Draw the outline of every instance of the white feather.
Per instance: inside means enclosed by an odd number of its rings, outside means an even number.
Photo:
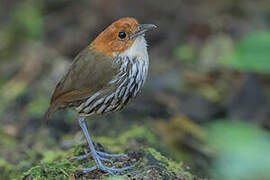
[[[121,57],[130,57],[128,58],[133,59],[135,57],[142,60],[149,61],[147,50],[147,44],[145,39],[144,36],[141,36],[137,37],[131,47],[122,53],[118,55]]]

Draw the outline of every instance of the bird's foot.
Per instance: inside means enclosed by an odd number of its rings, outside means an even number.
[[[99,151],[95,151],[97,152],[93,155],[89,153],[83,156],[90,156],[92,155],[95,160],[96,164],[97,165],[89,168],[80,168],[79,170],[83,172],[83,173],[87,173],[97,169],[103,170],[103,171],[108,173],[112,175],[116,174],[114,173],[119,173],[132,168],[134,166],[129,166],[121,168],[116,168],[115,166],[109,167],[105,165],[104,165],[102,161],[111,163],[112,164],[114,163],[109,159],[108,159],[103,156],[111,157],[128,157],[126,156],[127,155],[123,156],[123,154],[112,154],[104,153]]]
[[[70,161],[79,160],[79,161],[82,160],[86,159],[90,157],[91,157],[91,153],[86,153],[85,155],[75,156],[74,156],[69,159]],[[99,156],[99,159],[103,161],[108,162],[112,164],[113,164],[113,161],[107,158]]]
[[[78,161],[83,160],[88,158],[92,155],[90,153],[86,153],[85,155],[74,156],[68,159],[71,161],[80,160]]]
[[[92,157],[94,158],[96,162],[96,166],[95,166],[88,168],[80,168],[79,171],[81,171],[84,173],[90,172],[94,170],[99,169],[109,173],[109,174],[114,175],[115,173],[119,173],[132,168],[134,166],[130,166],[121,168],[117,168],[113,166],[111,167],[108,167],[103,164],[102,161],[105,162],[111,163],[113,165],[113,161],[110,159],[108,158],[127,158],[129,157],[125,154],[112,154],[99,151],[95,151],[94,155],[93,157],[92,153],[86,153],[85,155],[77,156],[70,158],[71,161],[76,160],[82,160]]]
[[[113,166],[112,167],[108,167],[102,164],[102,163],[98,166],[94,166],[90,168],[80,168],[79,170],[83,172],[83,173],[87,173],[97,169],[101,169],[103,171],[108,173],[112,175],[115,175],[116,173],[120,173],[122,172],[130,169],[134,167],[133,166],[129,166],[121,168],[117,168]]]
[[[112,160],[108,159],[109,158],[127,158],[129,157],[125,154],[115,154],[107,153],[99,151],[97,151],[95,152],[99,155],[100,159],[104,161],[113,163]],[[71,161],[76,160],[83,160],[88,158],[91,157],[91,153],[89,153],[85,152],[85,155],[75,156],[71,157],[70,159]]]

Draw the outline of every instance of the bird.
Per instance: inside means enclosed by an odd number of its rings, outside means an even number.
[[[124,17],[115,21],[104,30],[85,48],[75,57],[70,67],[57,84],[52,94],[50,104],[48,109],[44,116],[45,121],[58,110],[67,108],[75,110],[78,114],[78,122],[86,139],[91,152],[85,155],[74,157],[77,159],[82,159],[91,156],[95,162],[95,166],[88,168],[81,168],[80,170],[86,173],[98,169],[111,174],[119,173],[133,167],[131,166],[120,168],[106,166],[104,162],[113,162],[108,158],[117,157],[128,157],[124,154],[110,154],[96,150],[90,136],[86,123],[86,117],[93,115],[102,115],[111,112],[115,112],[122,109],[133,99],[137,96],[145,82],[147,77],[149,64],[149,58],[147,48],[147,43],[144,36],[147,31],[157,28],[155,24],[139,24],[135,18],[129,17]]]

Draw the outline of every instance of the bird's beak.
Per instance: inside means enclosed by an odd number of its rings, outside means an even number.
[[[146,33],[144,32],[146,32],[153,29],[157,28],[157,26],[153,24],[140,24],[139,26],[139,30],[130,36],[131,38],[135,38],[144,34]]]

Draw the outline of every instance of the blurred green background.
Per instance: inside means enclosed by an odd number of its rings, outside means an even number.
[[[196,0],[141,0],[131,1],[117,0],[113,1],[97,0],[0,0],[0,6],[0,179],[8,179],[16,177],[41,161],[48,153],[71,148],[77,143],[75,136],[80,135],[75,112],[66,110],[56,113],[50,120],[48,126],[42,125],[41,119],[49,104],[50,96],[55,85],[78,52],[92,41],[105,27],[118,18],[128,16],[135,17],[139,22],[156,24],[159,28],[146,36],[149,45],[150,67],[148,80],[139,97],[121,112],[101,117],[91,117],[88,124],[94,137],[115,137],[133,127],[142,127],[152,131],[161,139],[154,146],[164,155],[179,162],[181,161],[188,166],[193,174],[202,178],[224,180],[270,180],[270,137],[269,133],[270,121],[270,0],[206,0],[202,1]]]

